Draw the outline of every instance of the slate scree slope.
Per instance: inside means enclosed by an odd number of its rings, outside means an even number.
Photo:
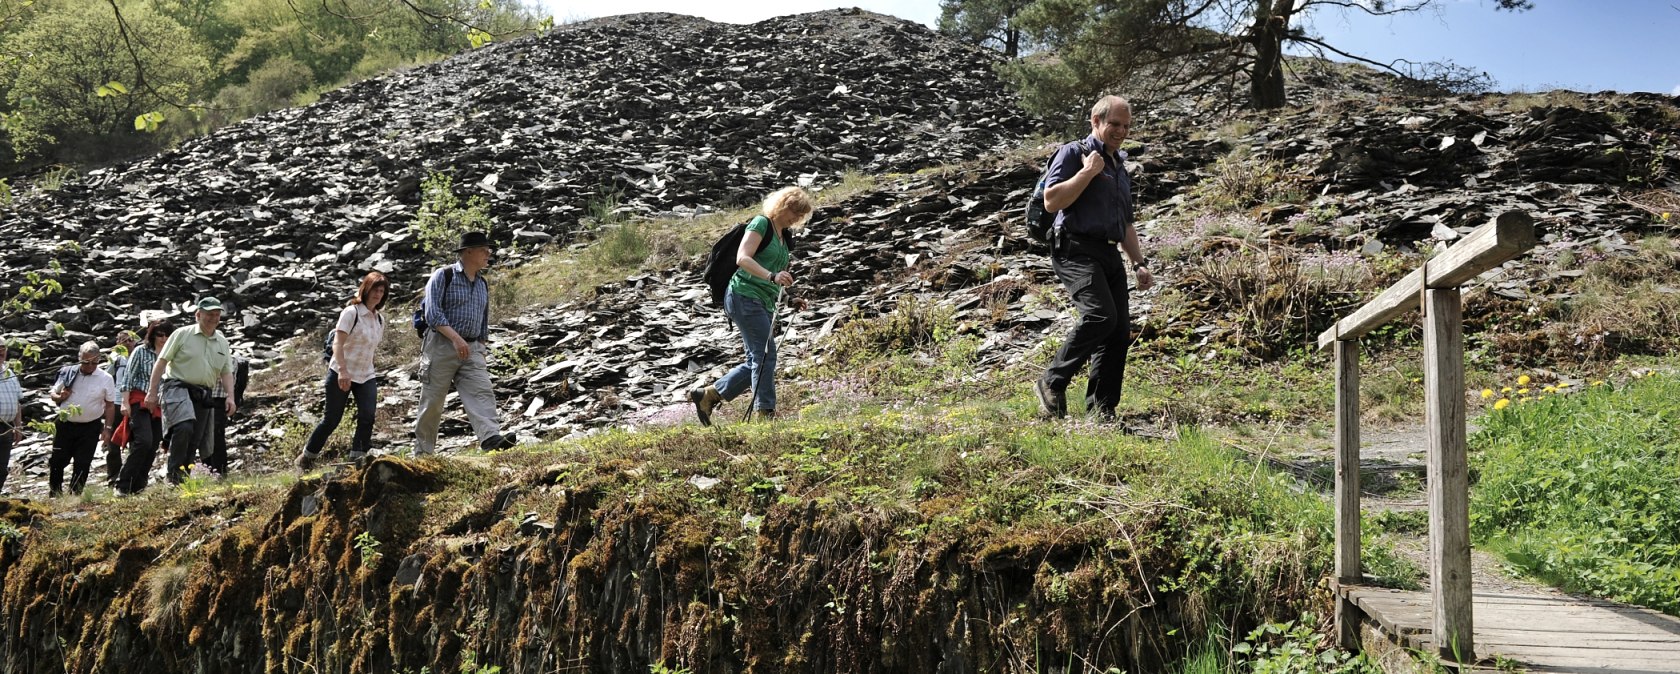
[[[45,346],[49,359],[135,324],[141,310],[182,310],[191,297],[212,292],[231,305],[224,323],[232,341],[262,365],[274,362],[285,339],[318,333],[367,269],[383,270],[397,286],[397,299],[410,298],[431,266],[408,229],[420,201],[420,183],[431,170],[451,174],[460,195],[487,198],[505,267],[542,244],[573,242],[590,205],[614,196],[633,215],[687,213],[747,205],[779,186],[834,184],[848,168],[870,174],[899,173],[988,155],[1017,142],[1033,128],[993,73],[994,55],[944,38],[918,24],[855,10],[834,10],[736,26],[669,14],[642,14],[571,25],[329,92],[312,106],[269,112],[133,163],[89,171],[56,191],[26,195],[0,210],[1,263],[7,276],[43,267],[54,258],[64,264],[65,292],[6,322],[5,330]],[[503,402],[524,412],[531,400],[515,392]],[[67,335],[51,335],[51,323],[63,325]],[[710,317],[702,300],[690,309]]]

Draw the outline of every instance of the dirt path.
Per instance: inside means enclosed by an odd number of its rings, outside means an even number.
[[[1416,512],[1427,518],[1428,507],[1426,485],[1428,440],[1422,426],[1397,426],[1363,431],[1361,446],[1361,504],[1364,517],[1369,518],[1384,512]],[[1474,591],[1549,596],[1567,596],[1559,590],[1507,572],[1503,561],[1493,554],[1472,547],[1472,579]],[[1427,528],[1416,533],[1390,531],[1387,536],[1398,554],[1414,563],[1426,573],[1420,581],[1425,591],[1431,587],[1427,572],[1430,566],[1428,537]],[[1333,465],[1333,448],[1325,447],[1322,459]]]

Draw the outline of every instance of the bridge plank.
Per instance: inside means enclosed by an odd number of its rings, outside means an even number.
[[[1600,600],[1560,596],[1498,593],[1475,596],[1475,643],[1484,661],[1497,655],[1513,660],[1531,672],[1577,672],[1587,674],[1631,674],[1680,673],[1680,619],[1646,609]],[[1433,614],[1429,594],[1340,584],[1337,593],[1353,602],[1386,633],[1395,636],[1407,647],[1428,651],[1438,650],[1431,629]]]

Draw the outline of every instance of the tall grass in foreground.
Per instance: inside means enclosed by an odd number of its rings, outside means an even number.
[[[1680,378],[1665,375],[1638,379],[1620,387],[1594,386],[1572,395],[1554,395],[1496,410],[1485,417],[1482,429],[1472,440],[1474,470],[1479,477],[1473,489],[1471,520],[1476,537],[1501,553],[1516,567],[1569,590],[1587,592],[1680,615],[1680,506]]]

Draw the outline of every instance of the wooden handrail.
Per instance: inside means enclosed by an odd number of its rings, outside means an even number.
[[[1527,212],[1513,210],[1501,214],[1399,281],[1319,335],[1318,348],[1324,349],[1337,340],[1356,339],[1407,311],[1418,308],[1423,288],[1454,288],[1480,274],[1522,254],[1535,245],[1534,220]]]
[[[1337,591],[1336,626],[1338,645],[1349,650],[1359,648],[1358,608],[1340,588],[1363,579],[1360,544],[1361,525],[1359,475],[1359,337],[1413,308],[1423,309],[1425,384],[1425,423],[1429,443],[1427,472],[1433,624],[1432,634],[1442,657],[1474,661],[1474,641],[1468,507],[1468,474],[1465,417],[1461,284],[1527,251],[1536,243],[1532,217],[1522,211],[1507,211],[1476,230],[1393,285],[1319,336],[1319,347],[1335,346],[1335,571]]]

